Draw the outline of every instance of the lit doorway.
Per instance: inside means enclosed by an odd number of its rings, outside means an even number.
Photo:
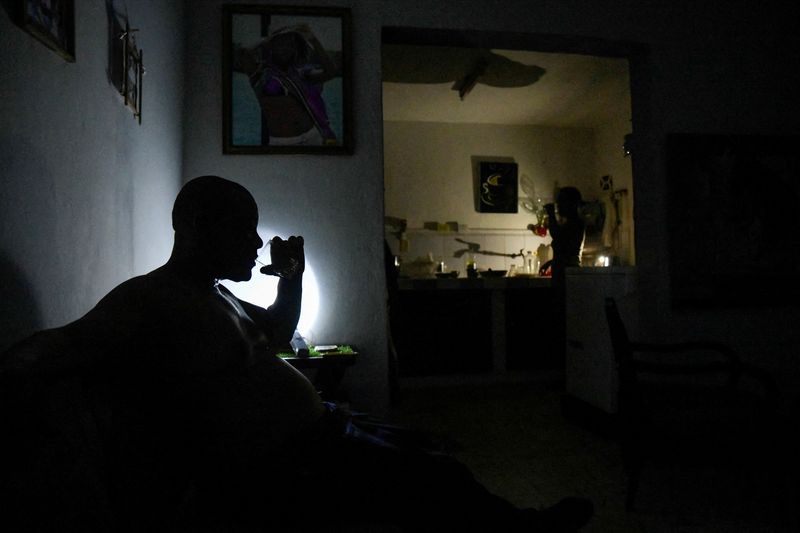
[[[559,186],[579,187],[587,203],[596,208],[584,251],[584,266],[635,265],[632,160],[629,153],[633,131],[631,103],[631,57],[640,51],[627,45],[538,36],[384,28],[382,58],[386,239],[391,251],[402,265],[427,265],[464,276],[466,242],[479,247],[477,259],[482,270],[506,271],[525,267],[526,252],[547,253],[548,235],[538,235],[528,228],[537,223],[542,204],[552,202]],[[406,354],[418,355],[419,363],[404,376],[491,374],[513,370],[549,370],[562,364],[552,359],[514,361],[511,355],[529,340],[530,320],[523,321],[515,334],[515,309],[540,305],[534,300],[545,293],[526,292],[516,303],[504,294],[505,317],[497,318],[498,304],[489,293],[413,292],[405,282],[399,321],[407,333],[419,321],[414,338],[435,331],[425,342],[405,347]],[[517,165],[517,212],[485,213],[476,208],[479,165],[487,159]],[[451,318],[445,296],[455,296],[462,317]],[[445,353],[459,354],[448,363]],[[423,307],[413,303],[422,297]],[[494,330],[480,325],[491,323]]]

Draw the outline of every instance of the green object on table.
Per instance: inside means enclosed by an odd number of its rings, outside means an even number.
[[[309,346],[309,355],[300,357],[295,355],[292,350],[283,350],[276,354],[296,369],[303,371],[313,371],[311,378],[312,383],[319,392],[322,399],[334,401],[343,397],[339,388],[346,368],[355,364],[358,353],[356,349],[350,345],[337,345],[336,350],[329,351],[325,350],[321,352],[317,350],[315,346]]]
[[[350,345],[338,345],[337,349],[333,351],[319,352],[315,349],[315,346],[309,346],[309,357],[321,357],[331,355],[351,354],[356,353]],[[288,358],[295,357],[295,354],[291,351],[282,351],[277,353],[277,356],[284,358]]]

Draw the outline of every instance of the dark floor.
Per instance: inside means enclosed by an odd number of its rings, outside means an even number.
[[[772,486],[795,482],[762,479],[753,484],[744,482],[739,472],[708,472],[701,469],[649,468],[644,471],[635,513],[624,510],[625,482],[618,445],[612,437],[607,437],[563,418],[561,404],[563,395],[560,386],[551,379],[530,382],[460,386],[430,386],[402,389],[397,407],[389,418],[406,425],[452,439],[454,455],[472,469],[476,477],[491,490],[521,507],[542,507],[550,505],[567,495],[581,495],[593,500],[597,513],[584,532],[685,532],[767,532],[800,531],[797,504],[782,488]]]

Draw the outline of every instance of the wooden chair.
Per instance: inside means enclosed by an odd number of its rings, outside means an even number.
[[[763,476],[763,467],[772,457],[770,447],[774,442],[779,399],[776,385],[766,372],[742,362],[732,348],[717,342],[682,342],[659,344],[630,341],[614,298],[605,298],[605,308],[619,379],[618,401],[622,458],[627,480],[626,509],[633,510],[644,466],[648,463],[683,465],[688,467],[719,468],[745,476]],[[753,480],[744,480],[745,485]]]

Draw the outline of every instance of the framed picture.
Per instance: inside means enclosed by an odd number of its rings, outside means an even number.
[[[481,161],[479,165],[477,200],[478,211],[484,213],[518,213],[518,163],[487,161]]]
[[[795,304],[800,300],[800,238],[798,213],[800,209],[800,136],[672,134],[667,137],[668,220],[670,283],[673,304],[677,307],[739,306]]]
[[[308,154],[352,154],[350,46],[350,10],[345,8],[244,5],[223,5],[223,152],[227,154],[303,153]]]
[[[18,0],[19,22],[24,29],[69,62],[75,62],[74,23],[74,0]]]
[[[135,35],[139,30],[130,27],[128,21],[113,12],[109,30],[109,72],[112,83],[122,97],[124,103],[131,111],[140,124],[142,120],[142,84],[144,72],[143,59],[143,54],[136,44]]]
[[[122,54],[123,62],[122,74],[123,72],[121,93],[123,96],[125,105],[129,107],[140,124],[142,119],[142,80],[144,72],[142,51],[138,49],[131,29],[127,27],[121,38],[123,45],[123,50]]]

